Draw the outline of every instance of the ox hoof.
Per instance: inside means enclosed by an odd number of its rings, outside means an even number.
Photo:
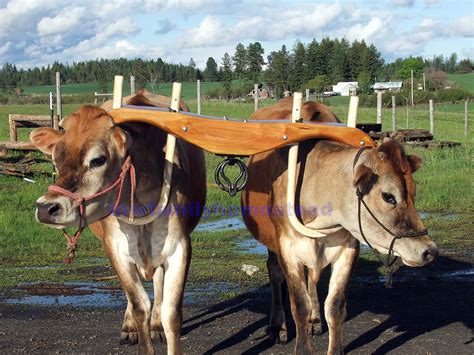
[[[311,336],[317,335],[321,335],[322,333],[322,326],[321,321],[313,321],[315,322],[310,322],[308,328],[308,335],[313,335]]]
[[[152,330],[150,333],[151,339],[156,342],[161,343],[166,343],[166,338],[163,330]]]
[[[138,333],[136,332],[123,332],[122,330],[120,337],[120,344],[122,345],[126,344],[130,345],[134,345],[138,343]]]
[[[276,344],[274,343],[281,344],[286,344],[288,341],[288,334],[286,329],[282,329],[274,328],[269,327],[267,330],[268,335],[271,343]]]

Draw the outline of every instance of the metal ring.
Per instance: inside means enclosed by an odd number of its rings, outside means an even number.
[[[245,186],[248,179],[248,171],[246,166],[244,162],[238,158],[232,157],[228,157],[220,162],[215,171],[215,182],[222,190],[227,192],[231,196],[235,196],[237,192],[241,191]],[[239,174],[236,179],[232,183],[225,173],[226,166],[233,166],[237,165],[239,169]]]

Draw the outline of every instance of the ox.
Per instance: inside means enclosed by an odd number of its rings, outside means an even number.
[[[328,265],[332,266],[328,295],[325,301],[324,309],[329,331],[329,341],[328,354],[343,354],[343,325],[346,315],[346,301],[348,285],[359,253],[359,242],[364,242],[383,254],[394,252],[407,266],[422,266],[432,261],[437,254],[437,247],[429,237],[414,206],[415,186],[412,175],[421,165],[421,159],[413,155],[406,155],[400,145],[394,141],[385,142],[376,148],[361,150],[336,142],[321,140],[310,140],[300,143],[297,174],[298,178],[296,200],[298,217],[308,227],[326,232],[328,236],[315,239],[299,234],[291,225],[287,216],[294,209],[286,205],[288,154],[288,147],[252,156],[248,165],[249,177],[247,185],[242,195],[242,209],[245,223],[252,235],[268,248],[267,266],[272,290],[272,304],[268,331],[271,338],[283,343],[287,341],[287,329],[282,301],[282,284],[286,280],[290,297],[291,311],[296,327],[296,353],[311,353],[312,348],[308,334],[321,334],[321,320],[316,286],[322,270]],[[263,108],[252,115],[249,119],[291,119],[292,101],[289,97],[270,107]],[[308,102],[303,105],[301,113],[304,120],[324,122],[338,122],[337,118],[323,104]]]
[[[84,105],[80,110],[65,118],[61,123],[65,133],[46,128],[35,129],[31,134],[31,141],[43,152],[52,156],[57,172],[56,184],[37,200],[36,218],[42,223],[57,228],[89,226],[98,238],[102,240],[105,251],[119,278],[126,295],[128,302],[121,331],[121,342],[139,343],[139,353],[154,353],[152,339],[167,340],[168,352],[172,354],[180,353],[180,335],[182,323],[182,305],[184,286],[191,255],[190,234],[197,224],[202,212],[190,213],[179,213],[175,211],[188,211],[187,206],[204,205],[206,193],[205,160],[201,150],[180,140],[176,144],[171,188],[166,206],[158,206],[162,186],[165,155],[166,134],[156,127],[139,123],[116,125],[104,109]],[[132,105],[169,106],[170,99],[142,92],[136,96],[124,98],[124,102]],[[155,294],[153,308],[140,278],[153,281]],[[111,188],[115,182],[120,181],[121,188]],[[181,109],[188,111],[187,106],[181,102]],[[127,217],[134,214],[133,220]]]

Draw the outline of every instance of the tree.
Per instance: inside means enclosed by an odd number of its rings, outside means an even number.
[[[289,54],[287,50],[285,45],[283,45],[280,51],[275,52],[271,52],[269,59],[269,67],[265,73],[264,78],[267,85],[268,86],[273,88],[276,97],[281,97],[284,91],[288,89],[288,76],[290,65],[290,61]]]
[[[204,79],[207,81],[218,81],[218,73],[217,64],[214,59],[213,57],[209,57],[206,62],[206,67],[203,73],[204,75]]]
[[[401,64],[401,66],[396,72],[398,78],[402,79],[406,79],[411,77],[411,71],[412,69],[414,73],[414,77],[419,77],[421,74],[423,70],[424,64],[423,59],[420,57],[411,57],[411,56],[408,58],[403,60]]]
[[[224,92],[227,98],[229,98],[231,94],[232,82],[232,63],[230,55],[226,52],[223,57],[222,60],[222,67],[221,65],[222,73],[221,80],[223,83]]]
[[[368,94],[370,90],[371,76],[369,72],[363,71],[364,72],[360,72],[357,78],[358,86],[358,91],[362,94]]]
[[[189,61],[188,66],[194,69],[196,66],[196,64],[192,57],[191,57]]]
[[[426,69],[425,72],[426,80],[428,88],[433,89],[437,92],[439,90],[445,87],[448,83],[448,77],[446,73],[442,71],[433,69]]]
[[[298,90],[302,87],[303,83],[307,81],[306,79],[305,56],[306,51],[304,45],[298,41],[293,48],[292,63],[290,72],[289,77],[290,87],[292,91]]]
[[[243,44],[239,43],[238,43],[235,49],[235,52],[233,57],[232,58],[234,69],[235,78],[238,79],[242,79],[244,76],[246,72],[248,66],[248,62],[247,51]]]
[[[321,74],[308,81],[304,86],[305,89],[309,89],[314,91],[316,93],[321,93],[325,91],[331,85],[331,81],[328,75]]]
[[[254,83],[258,82],[258,77],[262,70],[262,67],[265,63],[263,56],[264,50],[259,42],[251,43],[247,46],[248,69],[247,74],[247,78]]]
[[[306,51],[305,59],[306,75],[307,78],[313,78],[317,75],[321,73],[322,64],[323,60],[320,55],[319,44],[314,38],[308,45]]]
[[[464,59],[460,61],[458,69],[459,73],[463,73],[462,74],[466,73],[470,73],[472,72],[474,68],[474,64],[468,59]]]
[[[331,69],[330,76],[331,82],[335,83],[341,81],[343,81],[349,78],[349,67],[348,62],[347,55],[349,48],[349,43],[344,38],[340,41],[334,41],[333,50],[333,55],[329,60]]]

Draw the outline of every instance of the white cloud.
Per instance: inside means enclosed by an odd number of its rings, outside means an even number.
[[[9,49],[11,45],[11,42],[8,42],[6,43],[2,46],[0,46],[0,56],[4,55]]]
[[[41,19],[37,26],[38,32],[41,36],[65,32],[67,32],[76,27],[79,22],[81,22],[83,16],[85,15],[86,11],[86,7],[77,7],[73,8],[67,7],[54,17],[45,17]]]
[[[455,36],[470,37],[474,37],[474,15],[471,14],[460,18],[454,21],[453,22],[449,28],[451,35]]]
[[[188,29],[185,35],[179,39],[178,44],[179,48],[193,48],[217,46],[240,42],[249,39],[264,41],[282,40],[289,36],[314,37],[342,23],[349,14],[338,2],[334,4],[314,5],[303,5],[291,8],[274,9],[275,7],[261,9],[261,15],[245,16],[232,26],[228,26],[221,19],[214,16],[206,16],[197,27]]]

